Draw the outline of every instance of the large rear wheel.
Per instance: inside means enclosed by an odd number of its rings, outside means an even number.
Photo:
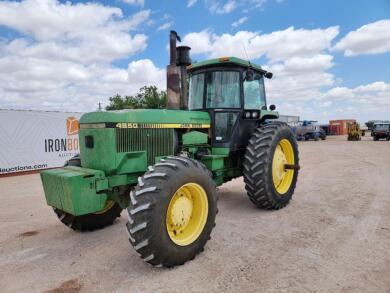
[[[287,205],[291,199],[294,192],[297,180],[299,167],[298,148],[294,135],[290,129],[285,123],[279,122],[273,122],[256,129],[248,144],[244,164],[244,180],[247,193],[250,199],[257,207],[267,209],[279,209]]]
[[[209,239],[212,229],[215,225],[215,219],[217,211],[217,202],[216,189],[210,172],[202,163],[185,157],[170,157],[165,160],[162,160],[149,169],[143,176],[139,177],[138,184],[130,194],[131,201],[128,211],[129,220],[126,226],[130,243],[139,254],[143,260],[153,265],[170,267],[181,264],[192,259],[202,250]]]

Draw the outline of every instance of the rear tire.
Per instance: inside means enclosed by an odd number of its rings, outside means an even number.
[[[56,208],[53,208],[57,216],[62,223],[72,229],[78,231],[91,231],[103,228],[110,225],[114,222],[116,218],[120,217],[122,209],[118,204],[112,201],[106,201],[106,207],[101,212],[88,214],[79,216],[75,216]],[[74,166],[81,167],[81,159],[78,154],[67,161],[64,166]]]
[[[143,260],[155,266],[171,267],[182,264],[192,259],[203,250],[206,243],[210,238],[211,231],[215,225],[215,219],[217,212],[217,201],[216,188],[209,170],[201,163],[186,157],[169,157],[150,167],[148,171],[138,179],[138,184],[130,194],[130,204],[127,211],[129,220],[126,226],[130,243],[139,254]],[[197,193],[187,189],[189,185],[201,187],[203,197],[197,197]],[[207,214],[195,212],[204,210]],[[185,188],[184,194],[179,192]],[[205,206],[200,205],[203,203],[207,202]]]
[[[245,156],[244,167],[244,173],[243,171],[245,186],[249,198],[257,207],[265,209],[280,209],[287,205],[291,199],[295,189],[298,175],[298,169],[285,171],[284,176],[289,172],[293,172],[288,175],[291,181],[286,191],[280,193],[275,185],[273,175],[273,164],[276,150],[282,141],[287,140],[291,147],[291,151],[294,157],[294,165],[299,166],[298,148],[297,143],[293,134],[286,124],[281,122],[275,122],[265,125],[255,130],[249,142]]]

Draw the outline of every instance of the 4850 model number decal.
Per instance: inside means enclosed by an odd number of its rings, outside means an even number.
[[[116,128],[210,128],[210,124],[189,123],[179,124],[170,124],[150,123],[132,123],[124,122],[122,123],[118,123],[116,124]]]

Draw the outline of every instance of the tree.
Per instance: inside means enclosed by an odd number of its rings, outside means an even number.
[[[165,91],[159,91],[156,86],[145,86],[140,88],[139,92],[134,96],[127,96],[123,97],[118,94],[109,98],[110,103],[106,108],[106,110],[136,109],[145,109],[147,108],[152,109],[156,109],[165,108],[167,95]]]

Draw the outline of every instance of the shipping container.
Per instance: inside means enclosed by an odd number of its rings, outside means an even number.
[[[330,120],[329,122],[329,126],[331,134],[336,135],[347,135],[348,133],[348,124],[356,122],[356,120],[354,119],[342,119],[338,120]]]

